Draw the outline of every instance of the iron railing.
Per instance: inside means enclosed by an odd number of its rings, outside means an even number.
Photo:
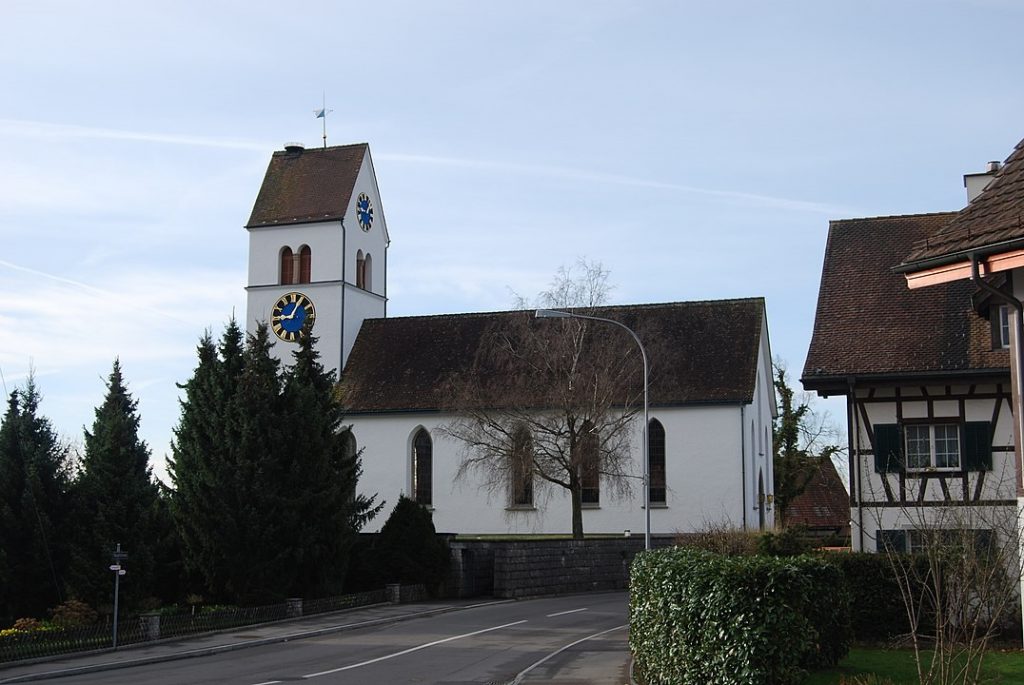
[[[326,613],[370,605],[387,601],[386,590],[382,590],[302,601],[301,613],[295,613],[295,605],[288,602],[270,605],[195,612],[185,608],[179,613],[160,612],[159,617],[159,638],[177,638],[292,618]],[[0,664],[79,652],[112,649],[113,631],[109,616],[106,622],[88,626],[72,628],[55,627],[0,636]],[[118,646],[141,643],[153,639],[152,618],[143,615],[119,619],[118,627]],[[401,589],[401,602],[419,601],[426,596],[422,586],[408,586]]]

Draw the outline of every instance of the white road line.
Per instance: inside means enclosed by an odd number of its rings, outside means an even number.
[[[407,654],[441,644],[501,629],[521,624],[527,622],[526,619],[514,622],[442,639],[414,647],[398,652],[373,659],[338,668],[301,676],[304,679],[308,679],[362,667],[367,665],[401,656]]]
[[[536,662],[518,674],[508,685],[519,685],[527,674],[550,659],[571,648],[581,643],[627,627],[627,623],[607,630],[587,636],[569,644],[549,654]]]
[[[550,614],[545,617],[554,617],[576,613],[586,611],[589,609],[587,608],[581,608],[577,609],[571,610]]]
[[[254,684],[257,685],[274,685],[282,682],[278,681],[274,680],[276,681],[268,681],[261,683]]]

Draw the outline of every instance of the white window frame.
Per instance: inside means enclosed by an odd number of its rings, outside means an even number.
[[[923,423],[904,424],[904,446],[906,458],[906,471],[911,472],[936,471],[956,471],[961,470],[963,457],[961,448],[960,425],[956,423],[940,422],[927,424]],[[913,456],[917,456],[920,452],[911,450],[911,433],[916,433],[922,429],[927,431],[928,451],[928,462],[924,464],[911,464]],[[950,438],[948,433],[951,429],[955,433],[953,443],[955,447],[955,464],[938,465],[938,449],[940,442],[945,443],[948,447]],[[923,442],[922,436],[914,436],[914,442]],[[937,430],[941,430],[944,435],[936,436]],[[946,451],[946,455],[952,454]]]
[[[1001,305],[998,309],[998,342],[1000,347],[1004,349],[1009,349],[1010,345],[1009,305]]]

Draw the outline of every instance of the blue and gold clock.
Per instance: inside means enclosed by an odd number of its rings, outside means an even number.
[[[280,297],[272,309],[271,326],[275,334],[282,340],[286,342],[296,342],[301,338],[306,325],[312,326],[315,319],[315,310],[312,300],[302,293],[296,292],[290,292]]]
[[[356,208],[358,223],[363,230],[368,232],[372,226],[374,211],[369,196],[365,193],[360,193],[357,199]]]

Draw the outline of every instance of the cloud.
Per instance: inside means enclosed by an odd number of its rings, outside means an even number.
[[[269,149],[274,149],[274,145],[263,142],[166,133],[136,131],[26,120],[8,119],[0,119],[0,135],[55,139],[92,139],[132,141],[176,145],[247,150],[264,152]]]
[[[858,215],[862,213],[852,208],[816,202],[737,191],[714,189],[621,175],[598,173],[567,167],[520,164],[459,158],[392,153],[374,154],[377,159],[398,162],[487,170],[505,173],[542,176],[595,183],[673,191],[706,196],[753,206],[834,216]]]

